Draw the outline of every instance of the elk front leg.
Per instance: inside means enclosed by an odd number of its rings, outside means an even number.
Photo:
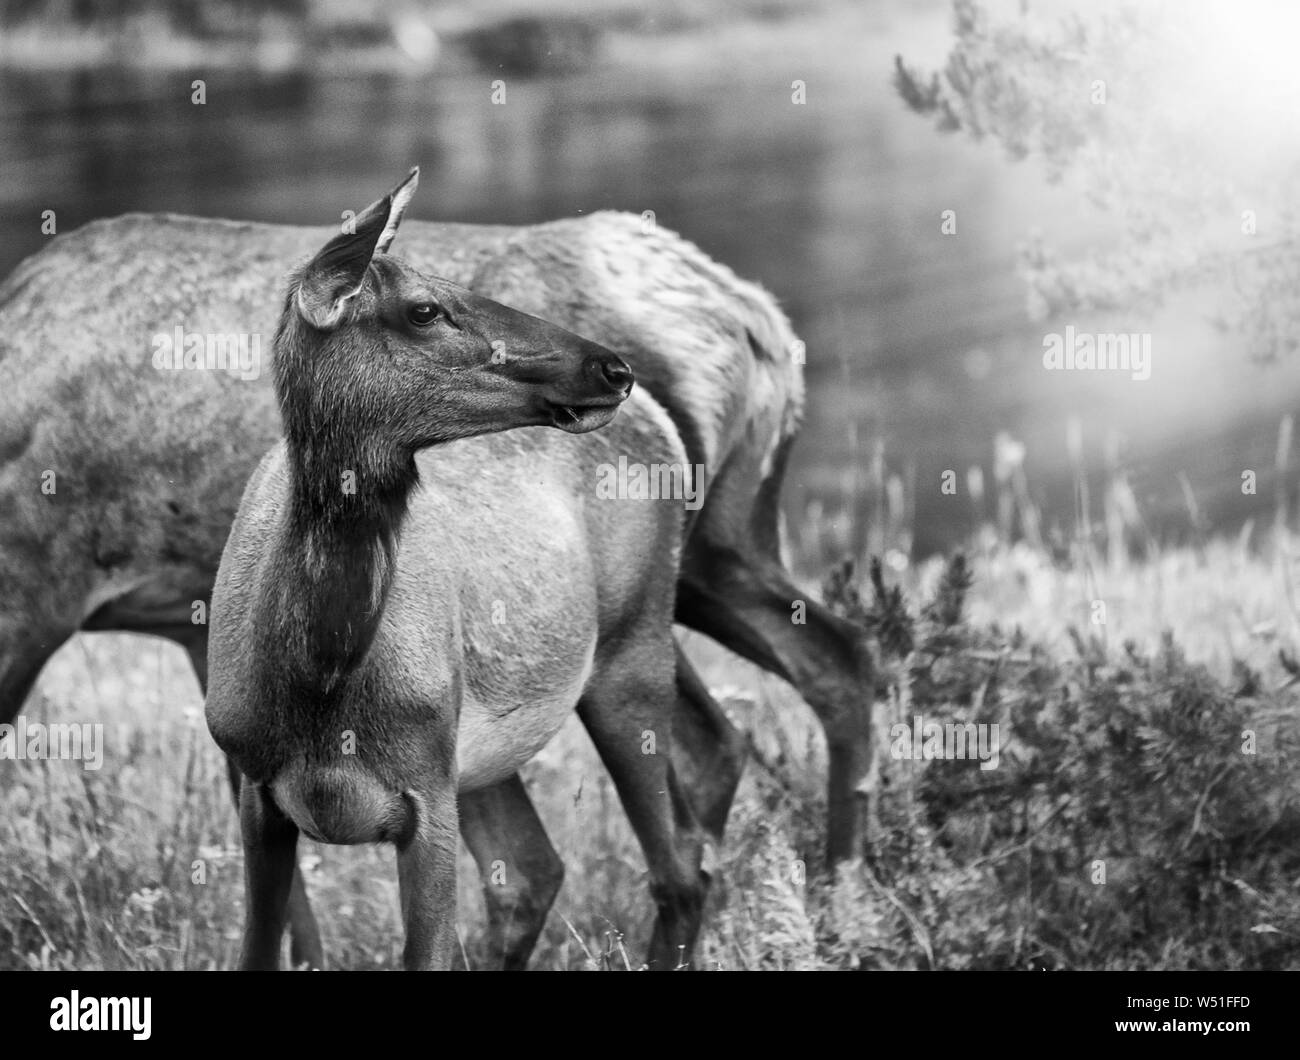
[[[242,970],[275,970],[279,968],[281,943],[286,921],[289,896],[296,865],[296,847],[299,830],[274,804],[263,786],[244,777],[239,800],[241,827],[245,858],[246,902],[244,935],[240,966]]]
[[[456,923],[456,867],[458,819],[455,777],[448,774],[432,793],[405,792],[407,819],[402,838],[398,842],[398,873],[402,913],[406,937],[403,960],[406,970],[450,970],[457,948]]]
[[[460,833],[475,860],[482,879],[487,910],[492,967],[507,970],[524,970],[564,878],[564,864],[553,848],[518,773],[497,784],[459,795]]]
[[[306,891],[304,879],[295,856],[292,879],[288,900],[288,917],[290,940],[290,961],[293,968],[323,969],[325,964],[319,928]],[[228,756],[226,762],[228,775],[237,810],[239,809],[242,776],[234,762]]]
[[[323,949],[318,925],[310,905],[301,871],[295,861],[294,871],[289,900],[290,959],[293,968],[323,969],[324,965]],[[202,627],[195,627],[199,631],[182,641],[190,660],[202,693],[206,696],[207,686],[207,636]],[[241,776],[235,763],[227,756],[226,762],[230,785],[235,804],[238,810],[241,785]]]

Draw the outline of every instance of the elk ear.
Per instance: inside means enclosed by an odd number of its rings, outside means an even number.
[[[304,319],[318,329],[327,330],[337,327],[345,317],[350,302],[361,290],[369,264],[376,253],[386,253],[394,238],[402,216],[418,184],[418,167],[412,169],[407,178],[386,196],[367,207],[349,225],[350,229],[331,239],[304,268],[297,290],[297,306]]]

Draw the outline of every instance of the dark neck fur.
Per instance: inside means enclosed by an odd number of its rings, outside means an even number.
[[[399,536],[411,492],[419,483],[413,454],[401,451],[379,428],[365,429],[366,418],[349,408],[349,394],[335,395],[318,385],[329,380],[328,367],[305,361],[311,355],[310,328],[298,321],[277,335],[276,386],[284,422],[290,481],[279,559],[281,636],[278,644],[288,651],[281,664],[291,669],[298,681],[329,691],[364,659],[380,623],[392,581]]]

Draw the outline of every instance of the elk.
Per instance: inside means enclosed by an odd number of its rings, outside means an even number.
[[[646,398],[615,423],[616,412],[632,391],[633,373],[617,355],[586,339],[416,270],[386,253],[416,185],[417,170],[294,274],[274,344],[274,382],[286,437],[260,462],[244,493],[217,573],[210,620],[206,717],[214,739],[243,775],[239,801],[248,890],[242,968],[278,966],[299,832],[326,843],[392,842],[396,845],[408,969],[449,968],[455,951],[457,797],[511,778],[577,709],[613,778],[647,858],[658,911],[649,964],[666,969],[690,959],[703,907],[702,843],[669,755],[643,752],[647,732],[669,734],[676,693],[672,616],[683,512],[678,505],[593,500],[595,478],[621,454],[680,466],[686,457],[669,419]],[[540,424],[558,428],[519,439],[489,435]]]
[[[186,649],[202,687],[206,685],[207,625],[194,623],[196,601],[206,603],[242,488],[258,460],[279,437],[279,416],[266,372],[250,380],[215,371],[156,370],[149,339],[184,323],[190,331],[262,335],[274,327],[285,266],[316,251],[330,230],[133,213],[95,222],[60,237],[20,264],[0,287],[0,723],[13,720],[46,661],[74,632],[119,630],[163,636]],[[872,661],[859,631],[795,587],[779,556],[778,503],[785,466],[802,415],[802,369],[793,330],[772,298],[661,225],[645,226],[638,215],[604,211],[522,228],[404,221],[403,256],[415,266],[583,335],[620,354],[677,427],[692,466],[704,466],[703,505],[686,526],[675,618],[795,686],[823,723],[829,752],[827,858],[831,863],[860,854],[871,753]],[[461,797],[461,832],[480,867],[504,858],[518,886],[488,889],[489,928],[503,966],[522,967],[564,873],[516,776]],[[672,724],[678,765],[702,825],[717,839],[739,774],[743,744],[679,651],[679,711]],[[300,877],[295,873],[290,906],[293,961],[320,966],[322,950]],[[806,622],[791,622],[793,600],[805,600]],[[56,492],[40,489],[48,472],[58,475]]]

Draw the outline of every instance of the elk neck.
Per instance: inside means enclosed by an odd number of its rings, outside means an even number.
[[[398,544],[411,493],[420,484],[413,452],[401,446],[384,424],[385,409],[368,408],[355,396],[366,388],[345,384],[332,388],[330,365],[308,361],[313,352],[306,325],[298,323],[277,335],[276,372],[288,460],[289,492],[274,562],[279,588],[274,606],[279,615],[277,648],[288,652],[277,664],[326,694],[364,659],[381,621],[394,574]]]

